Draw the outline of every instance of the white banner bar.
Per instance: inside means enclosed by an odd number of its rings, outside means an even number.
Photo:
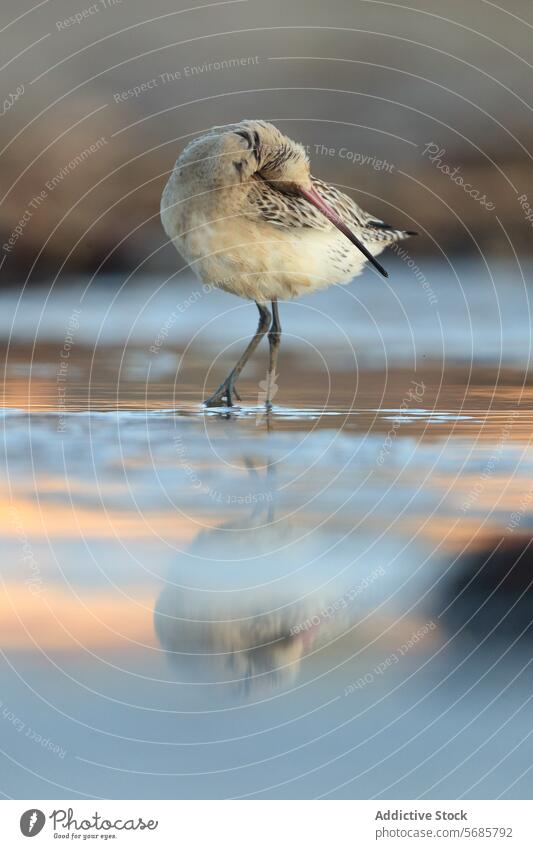
[[[532,802],[526,801],[299,801],[161,801],[157,800],[109,801],[9,801],[0,802],[1,845],[7,847],[28,846],[29,839],[36,837],[35,847],[61,846],[66,840],[85,845],[167,847],[249,849],[275,849],[341,847],[364,849],[371,845],[386,847],[471,847],[507,847],[529,849],[533,844],[531,821]]]

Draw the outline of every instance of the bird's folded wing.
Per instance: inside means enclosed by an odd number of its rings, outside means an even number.
[[[251,219],[264,222],[287,230],[302,228],[307,228],[326,231],[332,228],[332,224],[316,209],[303,198],[280,191],[265,181],[252,181],[248,195],[248,203],[243,215]],[[365,241],[395,241],[403,231],[399,231],[379,220],[375,216],[359,207],[350,197],[332,185],[313,178],[313,184],[317,191],[332,207],[347,226],[359,233]]]
[[[335,210],[346,224],[363,238],[365,242],[369,241],[390,243],[403,238],[407,235],[414,235],[416,234],[398,229],[384,222],[371,213],[364,210],[355,203],[349,196],[327,183],[314,179],[315,188]]]
[[[301,228],[308,228],[320,230],[328,230],[332,226],[327,219],[304,199],[278,190],[269,183],[261,180],[254,180],[250,186],[247,198],[248,203],[243,212],[245,217],[273,225],[279,228],[290,230]]]

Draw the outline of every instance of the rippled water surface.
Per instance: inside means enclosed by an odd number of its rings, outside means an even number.
[[[400,271],[396,290],[371,280],[282,308],[285,333],[274,409],[268,416],[259,402],[267,352],[259,350],[241,380],[242,405],[230,411],[204,410],[200,401],[221,379],[254,327],[254,308],[216,292],[202,299],[191,280],[178,292],[156,281],[138,282],[126,293],[113,281],[88,288],[75,281],[56,290],[4,295],[1,330],[4,349],[2,497],[1,706],[2,792],[23,798],[106,797],[141,798],[224,797],[531,797],[531,649],[523,603],[531,604],[528,557],[504,556],[474,581],[479,565],[529,536],[533,500],[532,401],[528,293],[519,281],[470,279],[463,285],[445,275],[436,278],[437,304],[430,304]]]

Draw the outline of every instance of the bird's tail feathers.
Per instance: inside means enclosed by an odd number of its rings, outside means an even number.
[[[370,230],[369,236],[371,240],[380,242],[391,243],[405,239],[409,237],[419,235],[416,231],[397,229],[381,221],[373,220],[366,223],[369,232]]]

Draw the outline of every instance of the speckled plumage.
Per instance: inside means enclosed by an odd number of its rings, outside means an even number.
[[[296,183],[308,183],[325,199],[375,257],[390,244],[409,235],[407,231],[392,229],[363,210],[347,195],[335,187],[310,176],[308,157],[304,148],[284,135],[271,124],[261,121],[244,121],[238,124],[214,128],[188,145],[178,159],[162,196],[161,217],[165,231],[178,250],[202,280],[239,296],[264,303],[274,298],[289,299],[338,283],[346,283],[362,271],[366,260],[357,248],[305,199],[294,194],[293,188]]]
[[[387,273],[374,257],[390,244],[411,234],[405,231],[393,229],[364,211],[348,196],[334,187],[311,176],[307,154],[304,148],[284,135],[273,125],[263,121],[243,121],[237,124],[215,127],[189,144],[178,158],[164,190],[161,202],[161,218],[165,231],[189,265],[203,281],[241,297],[254,300],[259,310],[259,323],[256,333],[226,379],[206,402],[207,406],[232,405],[236,381],[247,361],[263,337],[268,332],[270,355],[266,386],[266,407],[270,409],[275,383],[281,331],[277,302],[309,293],[336,283],[348,283],[369,260],[385,277]],[[272,304],[272,315],[266,305],[270,300]]]

